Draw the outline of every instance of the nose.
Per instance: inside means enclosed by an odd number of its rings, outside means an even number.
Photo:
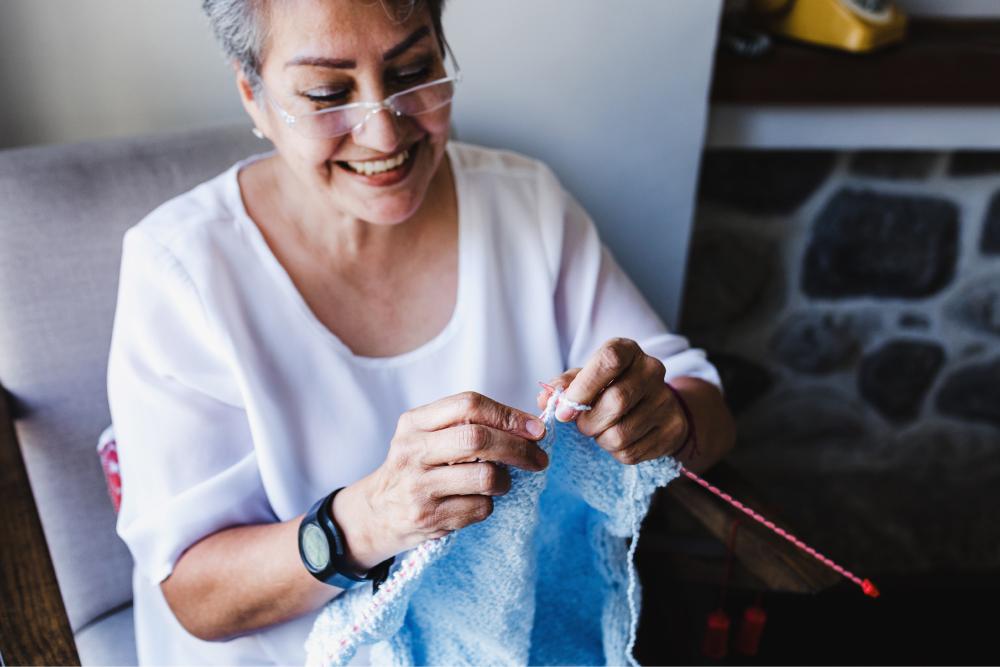
[[[384,154],[396,153],[399,148],[402,136],[399,125],[401,120],[389,108],[383,107],[369,113],[359,127],[354,130],[352,134],[355,143]]]

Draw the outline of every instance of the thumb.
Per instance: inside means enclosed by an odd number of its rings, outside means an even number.
[[[545,383],[554,389],[560,389],[565,390],[581,370],[579,367],[568,370]],[[536,399],[539,410],[544,410],[553,392],[550,388],[543,386]]]

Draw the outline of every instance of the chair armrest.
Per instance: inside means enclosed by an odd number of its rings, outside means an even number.
[[[733,546],[734,555],[739,563],[768,590],[799,593],[816,593],[836,585],[841,580],[841,576],[820,563],[814,558],[687,478],[682,477],[666,487],[667,496],[696,519],[709,533],[724,544],[729,544],[735,520],[740,522]],[[789,529],[761,499],[761,494],[729,464],[721,462],[705,475],[706,479],[785,529]]]
[[[55,574],[14,429],[9,394],[0,385],[0,546],[0,642],[0,656],[3,664],[14,665],[79,665],[79,658]]]

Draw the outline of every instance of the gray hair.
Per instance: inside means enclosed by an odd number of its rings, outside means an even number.
[[[262,8],[262,0],[202,0],[202,8],[208,18],[211,27],[227,58],[238,63],[243,73],[256,91],[260,85],[261,54],[266,36],[264,22],[259,15]]]
[[[237,62],[256,93],[261,85],[260,73],[262,64],[262,53],[267,34],[267,23],[263,18],[266,0],[202,0],[202,7],[227,59]],[[405,21],[420,0],[380,0],[390,20]],[[441,22],[441,16],[445,0],[426,0],[442,53],[444,52],[444,39]]]

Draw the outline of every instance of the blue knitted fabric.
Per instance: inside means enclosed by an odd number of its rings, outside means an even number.
[[[632,656],[641,597],[633,560],[641,521],[647,512],[653,491],[679,475],[679,465],[669,456],[631,466],[622,465],[576,429],[576,425],[553,419],[558,393],[551,398],[542,416],[548,430],[540,445],[550,455],[550,467],[536,474],[511,467],[511,491],[494,499],[494,513],[484,521],[424,543],[397,559],[388,580],[373,597],[370,586],[355,587],[331,601],[318,616],[306,644],[308,666],[343,665],[349,660],[361,643],[371,644],[371,664],[388,665],[556,665],[637,665]]]

